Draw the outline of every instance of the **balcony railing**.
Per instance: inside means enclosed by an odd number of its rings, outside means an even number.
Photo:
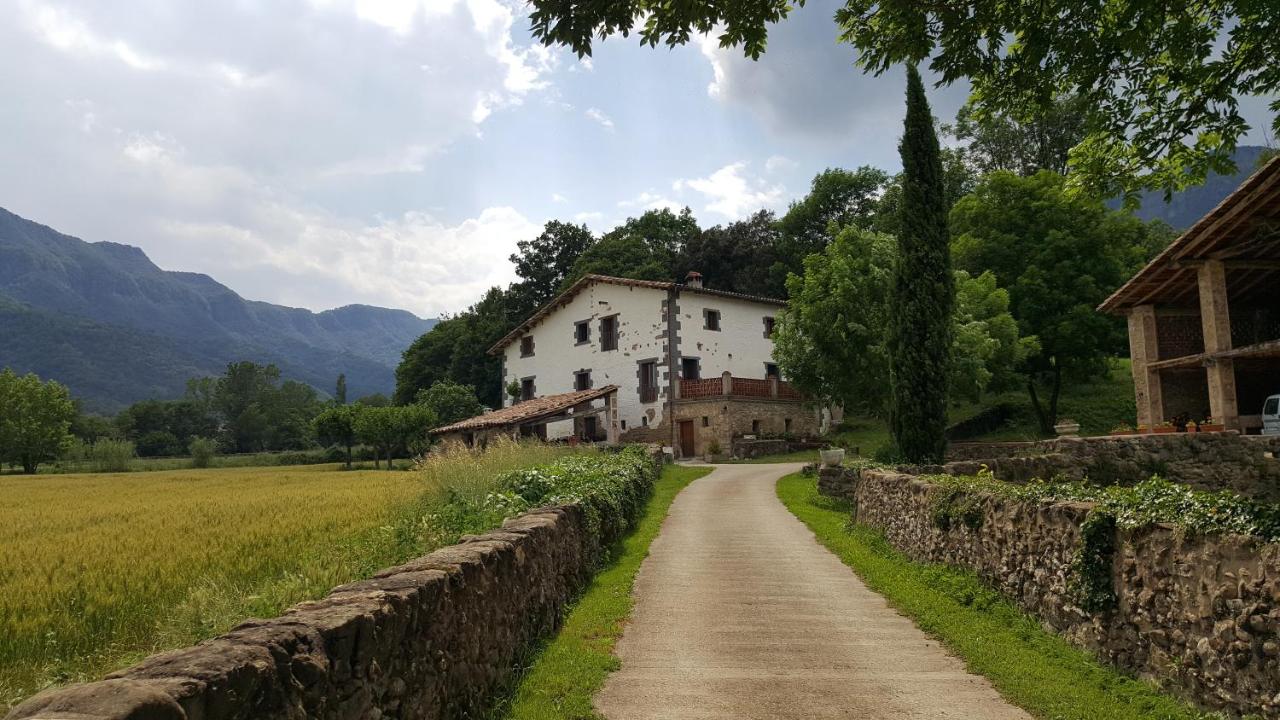
[[[768,378],[764,379],[735,377],[725,372],[722,376],[704,379],[681,379],[678,385],[679,391],[679,399],[690,399],[720,397],[733,397],[790,400],[803,400],[803,396],[794,386],[777,378]]]

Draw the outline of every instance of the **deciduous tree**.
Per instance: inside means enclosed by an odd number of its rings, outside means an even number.
[[[486,409],[477,398],[474,387],[454,382],[448,379],[435,382],[431,387],[419,392],[416,402],[430,410],[440,425],[446,425],[479,415]]]
[[[72,438],[69,430],[76,411],[67,388],[54,380],[43,382],[34,374],[20,376],[7,369],[0,371],[0,462],[20,464],[26,474],[35,474],[42,463],[55,459]]]

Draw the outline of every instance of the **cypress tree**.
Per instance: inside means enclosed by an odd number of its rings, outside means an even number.
[[[900,147],[903,168],[898,251],[892,292],[889,347],[891,388],[890,425],[897,452],[911,462],[936,462],[942,459],[946,446],[945,433],[953,311],[955,292],[950,256],[945,194],[939,147],[932,116],[918,70],[912,65],[907,68],[907,107],[904,132]]]

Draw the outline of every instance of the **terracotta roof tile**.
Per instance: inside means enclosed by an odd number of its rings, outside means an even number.
[[[617,391],[618,385],[608,385],[600,388],[546,396],[535,398],[448,425],[432,429],[433,434],[481,429],[519,424],[544,416],[550,416],[584,402],[588,402]]]

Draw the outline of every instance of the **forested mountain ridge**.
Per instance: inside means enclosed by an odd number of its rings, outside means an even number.
[[[1142,194],[1140,207],[1135,211],[1136,215],[1144,220],[1160,219],[1179,232],[1187,229],[1210,211],[1258,168],[1259,160],[1268,149],[1261,146],[1239,146],[1233,156],[1238,171],[1230,175],[1210,174],[1204,183],[1173,194],[1167,203],[1162,192],[1152,191]],[[1119,202],[1115,201],[1112,207],[1118,207]]]
[[[180,396],[187,377],[220,373],[228,362],[244,359],[278,364],[285,378],[307,382],[323,392],[331,392],[336,374],[345,373],[352,396],[393,390],[395,368],[405,347],[435,324],[404,311],[355,304],[319,313],[245,299],[207,275],[161,270],[139,248],[110,242],[88,243],[0,209],[0,336],[0,365],[62,381],[93,410],[111,411],[142,398]]]

